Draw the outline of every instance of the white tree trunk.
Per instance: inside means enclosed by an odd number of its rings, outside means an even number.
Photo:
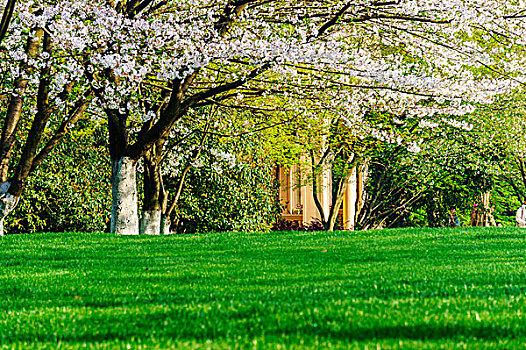
[[[166,235],[171,233],[170,230],[171,222],[169,218],[165,215],[163,215],[161,219],[161,227],[162,231],[161,233],[162,235]]]
[[[116,161],[112,159],[112,203],[111,226],[111,232],[122,235],[134,235],[139,234],[139,226],[137,200],[136,173],[136,162],[126,156]]]
[[[155,210],[143,210],[142,214],[140,232],[142,234],[154,235],[158,235],[163,234],[162,229],[161,231],[162,225],[161,227],[162,221],[162,214],[160,208]]]
[[[8,193],[5,193],[0,200],[0,236],[4,236],[4,221],[7,216],[16,206],[18,202],[20,197],[15,197]]]

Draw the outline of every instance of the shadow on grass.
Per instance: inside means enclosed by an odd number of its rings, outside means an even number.
[[[334,331],[311,327],[306,327],[294,329],[281,329],[267,330],[263,328],[257,329],[235,329],[224,330],[195,328],[195,332],[169,329],[155,328],[150,325],[144,325],[142,331],[130,329],[126,332],[115,332],[109,329],[101,329],[99,324],[92,324],[93,329],[98,329],[98,334],[89,333],[79,334],[25,334],[13,339],[4,337],[3,341],[20,342],[57,342],[75,343],[80,342],[96,343],[119,339],[151,340],[157,338],[170,338],[185,341],[192,341],[203,342],[208,340],[217,341],[228,339],[244,338],[246,339],[262,337],[272,338],[293,339],[299,337],[309,343],[309,339],[319,339],[348,342],[359,341],[378,341],[394,339],[430,341],[437,341],[449,339],[475,339],[489,341],[526,337],[526,329],[501,326],[494,324],[483,324],[472,327],[464,325],[433,325],[421,324],[409,326],[381,326],[373,328],[364,328],[358,327],[346,330]],[[155,336],[148,331],[156,329]]]
[[[476,239],[485,240],[491,239],[506,240],[521,240],[525,238],[526,236],[526,230],[522,231],[518,230],[510,233],[491,233],[477,234],[473,237]]]

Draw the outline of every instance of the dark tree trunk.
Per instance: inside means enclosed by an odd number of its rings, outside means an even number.
[[[4,39],[7,33],[7,30],[12,19],[16,3],[16,0],[8,0],[4,10],[0,25],[0,42]]]
[[[167,209],[167,203],[168,197],[164,186],[161,172],[162,150],[164,142],[160,141],[147,152],[143,158],[144,164],[143,185],[144,183],[144,199],[142,211],[142,215],[140,229],[140,234],[151,234],[156,235],[168,233],[165,227],[166,219],[164,219]]]
[[[24,101],[24,97],[29,81],[26,76],[30,75],[34,69],[26,63],[22,63],[20,69],[23,74],[15,80],[13,91],[4,122],[0,142],[0,181],[5,182],[8,177],[11,155],[22,111]],[[30,33],[26,48],[26,54],[31,58],[35,58],[41,43],[43,32],[40,28]]]
[[[338,218],[339,210],[341,207],[346,191],[350,175],[346,177],[336,178],[332,185],[336,187],[333,191],[332,203],[331,208],[328,219],[328,231],[334,231],[335,225]]]
[[[51,67],[48,65],[40,71],[39,86],[37,96],[37,111],[35,115],[20,159],[16,170],[13,177],[10,193],[15,196],[20,197],[32,167],[34,159],[40,143],[51,112],[49,104],[49,95],[50,75]],[[51,39],[48,33],[44,34],[43,47],[44,51],[50,53],[51,49]]]

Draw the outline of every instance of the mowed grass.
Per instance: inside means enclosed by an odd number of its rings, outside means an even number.
[[[279,349],[373,349],[498,348],[505,349],[526,347],[526,307],[525,230],[510,228],[476,229],[418,229],[324,233],[217,234],[191,236],[139,237],[119,237],[108,234],[82,234],[74,233],[21,235],[0,237],[0,349],[75,349],[79,348],[112,349]]]

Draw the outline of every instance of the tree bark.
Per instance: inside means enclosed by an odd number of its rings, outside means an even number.
[[[0,142],[0,181],[4,182],[7,180],[11,155],[21,114],[23,109],[24,97],[29,81],[27,76],[31,74],[33,68],[26,63],[22,63],[20,69],[22,73],[15,81],[13,91],[4,122]],[[26,52],[29,58],[34,58],[40,46],[44,30],[38,29],[30,33],[26,48]]]
[[[344,176],[333,176],[333,187],[331,204],[331,208],[327,222],[328,231],[333,231],[338,217],[340,208],[343,202],[344,197],[347,189],[347,185],[352,174],[354,169],[356,168],[356,160],[355,153],[348,154],[348,153],[341,150],[335,159],[339,159],[341,163],[345,167],[345,171],[343,173],[339,173]]]
[[[139,228],[137,202],[136,171],[136,161],[127,157],[123,157],[118,160],[112,160],[112,175],[111,179],[112,185],[112,212],[110,229],[112,233],[127,235],[134,235],[139,234]]]
[[[108,117],[109,143],[109,148],[112,171],[111,179],[112,189],[112,200],[111,211],[110,232],[122,235],[136,235],[140,233],[138,210],[138,205],[136,175],[136,168],[137,158],[130,157],[128,153],[128,132],[126,124],[128,117],[128,113],[121,113],[117,110],[109,108],[106,112]]]
[[[16,3],[16,0],[8,0],[6,5],[5,6],[0,25],[0,43],[4,39],[7,33],[7,30],[12,19],[12,15],[13,15]]]
[[[335,184],[337,189],[336,191],[336,196],[333,190],[332,204],[328,220],[328,231],[333,231],[337,220],[340,208],[343,202],[343,199],[345,195],[347,184],[351,175],[350,173],[348,176],[339,178],[333,183],[333,187]]]
[[[363,210],[366,200],[367,193],[365,191],[365,185],[367,181],[368,173],[368,164],[367,162],[357,167],[357,192],[356,194],[357,198],[355,218],[354,219],[355,223],[355,227],[357,226],[358,220]]]
[[[519,171],[520,169],[522,184],[524,189],[525,188],[526,190],[526,175],[525,164],[524,160],[518,157],[515,158],[515,159],[518,165]],[[522,201],[521,202],[522,204]]]
[[[140,222],[140,234],[155,235],[159,235],[164,234],[164,230],[162,227],[162,209],[153,209],[149,210],[144,208],[142,211],[142,216]]]
[[[49,104],[49,91],[51,67],[48,65],[41,69],[39,81],[39,85],[37,95],[37,111],[35,115],[18,164],[14,174],[11,189],[11,193],[18,197],[20,197],[28,177],[32,169],[33,162],[49,119],[51,112]],[[50,36],[46,33],[44,37],[43,51],[50,53],[52,45]]]
[[[143,179],[144,187],[144,198],[140,230],[141,234],[161,235],[165,233],[165,224],[166,220],[163,219],[167,206],[167,194],[164,188],[160,166],[162,159],[162,145],[164,142],[160,141],[149,150],[143,158],[144,162],[144,175]]]

